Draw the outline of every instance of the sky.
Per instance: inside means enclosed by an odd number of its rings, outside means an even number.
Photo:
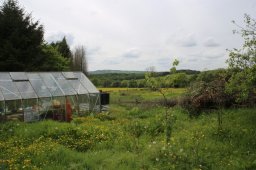
[[[243,40],[239,35],[235,34],[231,31],[238,28],[230,21],[235,20],[239,25],[243,25],[244,15],[246,13],[256,19],[256,0],[72,0],[19,0],[20,6],[24,7],[27,12],[32,14],[34,21],[38,20],[44,26],[45,34],[45,40],[49,42],[61,40],[65,35],[72,50],[77,45],[82,45],[86,48],[89,71],[109,69],[114,70],[136,70],[145,71],[149,66],[154,66],[157,71],[168,71],[171,67],[171,63],[177,58],[180,62],[178,69],[208,70],[227,67],[225,62],[228,57],[228,53],[227,49],[242,48]],[[4,0],[0,0],[1,4]]]

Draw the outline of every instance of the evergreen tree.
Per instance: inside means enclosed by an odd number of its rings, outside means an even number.
[[[66,58],[64,58],[60,52],[55,48],[51,45],[46,44],[42,45],[42,54],[43,58],[40,62],[40,66],[39,64],[35,71],[66,71],[70,70],[70,60]]]
[[[0,8],[0,67],[0,71],[30,71],[35,69],[39,65],[38,61],[41,61],[42,55],[40,55],[42,50],[41,45],[43,42],[43,27],[38,21],[34,22],[32,21],[32,17],[24,11],[24,9],[20,7],[17,1],[13,0],[6,0]]]
[[[64,58],[72,59],[70,58],[72,58],[72,54],[69,46],[67,43],[65,35],[62,40],[63,41],[57,41],[55,44],[54,42],[50,44],[57,49]]]

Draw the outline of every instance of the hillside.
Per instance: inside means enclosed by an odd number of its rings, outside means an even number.
[[[114,74],[112,73],[117,74],[143,74],[146,72],[144,71],[133,71],[119,70],[97,70],[95,71],[90,71],[89,73],[90,75],[105,74]]]
[[[138,87],[142,88],[145,87],[145,71],[134,71],[114,70],[99,70],[97,71],[89,72],[89,77],[96,87]],[[180,75],[171,74],[169,71],[163,72],[157,72],[155,73],[155,77],[159,79],[158,81],[162,81],[163,82],[163,86],[168,87],[184,87],[192,80],[200,73],[200,71],[184,69],[185,70],[177,70],[176,73]],[[168,75],[171,75],[172,79],[172,80],[165,83],[164,82],[164,77]],[[175,82],[176,83],[172,83],[170,82]]]
[[[144,74],[147,72],[145,71],[137,71],[121,70],[98,70],[94,71],[89,71],[90,76],[91,75],[106,74]],[[196,70],[183,69],[181,70],[177,70],[177,72],[182,72],[188,74],[197,74],[201,72]],[[160,75],[163,74],[169,74],[169,72],[167,71],[164,71],[160,72],[156,72],[159,73]]]

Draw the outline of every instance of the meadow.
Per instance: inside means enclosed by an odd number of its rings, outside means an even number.
[[[156,101],[163,99],[160,93],[144,89],[110,88],[105,88],[101,90],[110,92],[110,106],[109,111],[91,116],[74,118],[71,123],[67,123],[52,121],[44,121],[32,123],[26,123],[15,121],[0,124],[0,169],[97,169],[214,169],[256,169],[256,108],[248,108],[217,110],[208,111],[197,117],[190,117],[186,111],[178,106],[172,107],[168,111],[173,118],[169,144],[165,140],[166,133],[165,112],[165,108],[157,103]],[[166,89],[165,93],[168,99],[176,98],[184,94],[185,89]],[[218,122],[218,113],[222,113],[222,125],[220,129]]]

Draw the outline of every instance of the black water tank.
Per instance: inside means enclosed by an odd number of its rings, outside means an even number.
[[[101,92],[101,105],[108,105],[109,104],[110,94],[105,92]]]

